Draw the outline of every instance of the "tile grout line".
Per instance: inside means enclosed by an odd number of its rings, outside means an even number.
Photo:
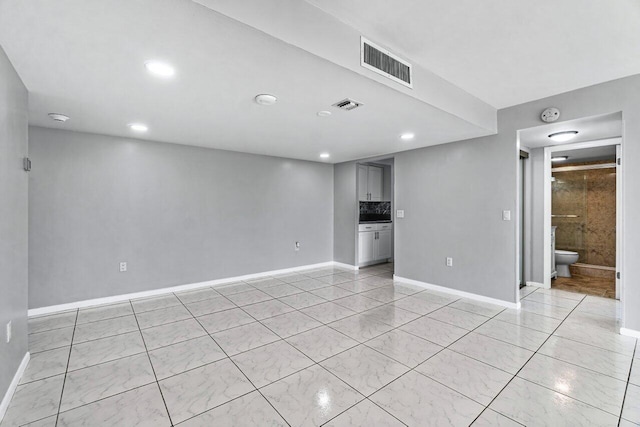
[[[238,367],[236,363],[229,355],[226,351],[215,339],[201,323],[191,312],[187,306],[183,304],[186,309],[191,313],[193,317],[200,326],[221,350],[227,358],[249,382],[253,386],[254,390],[243,395],[246,395],[256,390],[262,397],[286,423],[290,426],[291,425],[286,419],[273,405],[255,385],[247,375]],[[212,410],[219,406],[226,404],[232,400],[230,400],[207,410],[188,419],[194,418]],[[239,396],[235,399],[242,397],[242,396]],[[229,301],[233,303],[230,299]]]
[[[531,360],[545,344],[554,334],[566,320],[577,308],[584,300],[586,296],[580,300],[580,301],[571,311],[567,316],[554,330],[526,362],[521,367],[511,379],[496,395],[482,413],[477,416],[476,421],[485,411],[509,385],[516,377],[535,385],[546,389],[587,405],[605,413],[613,415],[609,412],[585,402],[581,400],[549,388],[545,386],[517,376]],[[508,416],[498,411],[494,411],[508,418]],[[527,296],[537,291],[537,290],[527,295]],[[541,352],[540,354],[544,356]]]
[[[140,334],[142,340],[145,347],[145,351],[154,376],[156,385],[160,393],[169,421],[169,423],[173,426],[174,424],[168,409],[165,398],[159,383],[155,369],[151,360],[148,348],[146,344],[146,341],[143,334],[138,321],[133,304],[131,300],[128,301],[131,306],[131,308],[134,313],[134,317],[138,326],[138,331]],[[127,390],[125,391],[131,391]]]
[[[73,342],[75,335],[75,331],[80,310],[76,309],[76,316],[74,324],[74,328],[72,333],[71,340],[69,348],[69,355],[67,361],[67,365],[65,371],[64,376],[57,413],[56,412],[56,417],[55,426],[57,427],[61,410],[61,406],[64,393],[64,388],[66,384],[66,380],[68,375],[68,370],[70,362],[73,346]]]
[[[619,426],[623,418],[622,419],[622,414],[623,414],[626,401],[627,393],[629,388],[631,377],[631,373],[634,368],[634,363],[635,355],[638,349],[638,340],[636,340],[636,343],[634,347],[634,351],[632,355],[631,364],[626,384],[625,389],[623,396],[618,422],[618,426]]]

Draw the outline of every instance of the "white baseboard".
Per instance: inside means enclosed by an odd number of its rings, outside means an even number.
[[[145,291],[93,299],[57,305],[42,307],[28,310],[28,316],[39,316],[98,305],[111,304],[136,299],[163,295],[168,293],[195,290],[206,287],[214,287],[234,282],[284,274],[313,269],[333,266],[353,270],[358,267],[331,261],[326,262],[289,268],[250,274],[246,275],[188,284]]]
[[[626,328],[620,328],[620,334],[626,336],[633,337],[639,339],[640,339],[640,331],[635,330]]]
[[[19,383],[28,365],[30,358],[30,353],[26,352],[2,400],[0,403],[0,422],[2,421],[5,415],[12,398]]]
[[[502,306],[505,307],[515,309],[520,309],[521,303],[510,302],[467,292],[432,284],[415,280],[397,276],[394,273],[394,280],[422,287],[429,290],[433,290],[457,296],[475,300],[480,302],[484,302]]]
[[[526,286],[530,286],[542,288],[548,289],[551,287],[547,287],[544,283],[530,281],[526,281]]]
[[[334,260],[333,265],[336,267],[344,268],[349,270],[353,270],[355,271],[359,270],[359,266],[352,265],[344,263],[336,262]]]

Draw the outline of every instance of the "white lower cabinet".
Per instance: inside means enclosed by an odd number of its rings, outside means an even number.
[[[359,246],[358,251],[359,255],[358,260],[360,265],[376,261],[385,260],[392,257],[392,225],[388,223],[380,224],[361,224],[359,227]]]
[[[377,239],[374,243],[374,260],[378,260],[391,258],[392,238],[392,230],[382,230],[377,232]]]

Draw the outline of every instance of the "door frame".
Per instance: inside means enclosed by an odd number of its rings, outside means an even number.
[[[616,178],[616,299],[621,299],[624,286],[624,280],[622,260],[623,249],[622,238],[624,232],[623,197],[622,185],[623,181],[622,177],[624,172],[623,141],[623,137],[618,137],[598,140],[551,146],[544,147],[544,228],[543,244],[544,254],[543,264],[544,268],[544,288],[551,289],[551,235],[552,193],[552,165],[551,158],[554,152],[606,146],[616,146],[617,157]]]

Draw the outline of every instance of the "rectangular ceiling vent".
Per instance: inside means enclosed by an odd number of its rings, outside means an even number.
[[[361,103],[347,98],[332,105],[334,106],[344,110],[349,111],[364,105]]]
[[[361,37],[361,66],[362,66],[391,79],[405,86],[412,88],[412,65],[386,50],[376,45],[363,37]]]

